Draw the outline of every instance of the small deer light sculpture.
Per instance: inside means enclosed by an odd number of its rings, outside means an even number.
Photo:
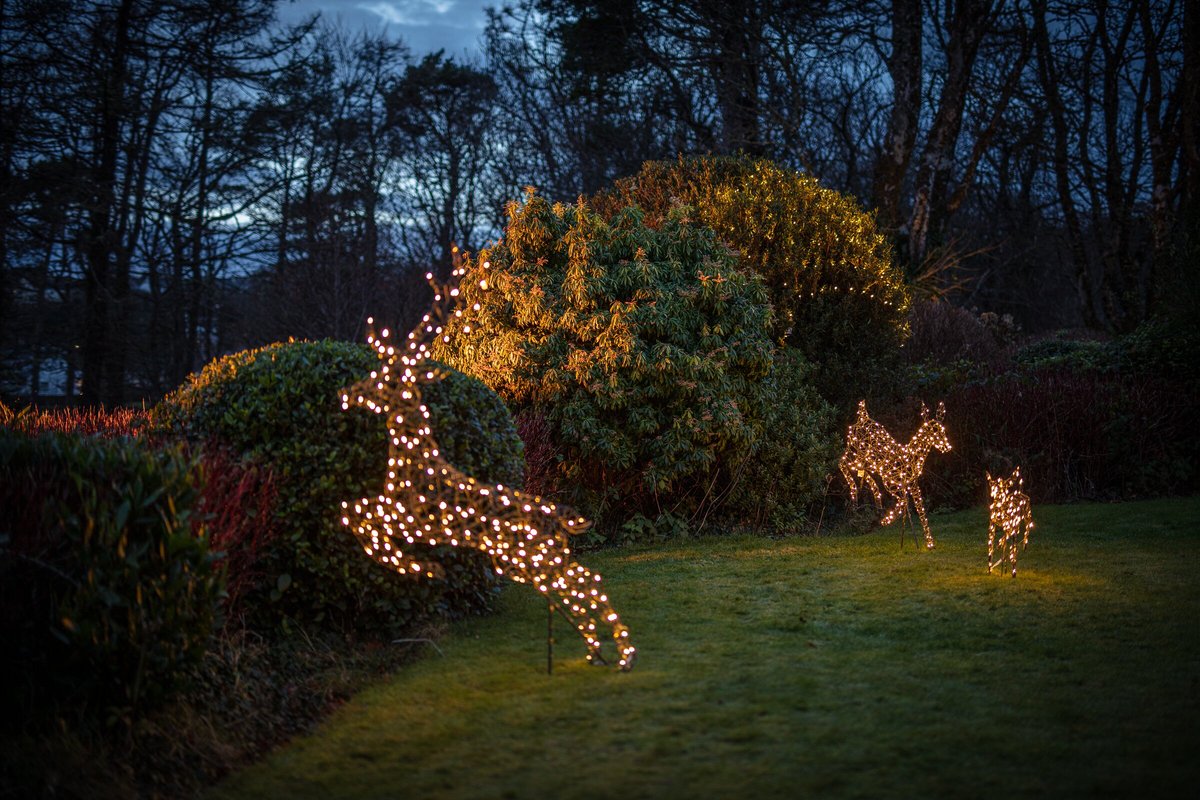
[[[430,413],[422,401],[421,387],[442,377],[428,355],[432,341],[441,336],[458,288],[439,284],[426,274],[435,294],[433,308],[404,342],[393,343],[386,329],[367,338],[382,363],[368,377],[342,391],[342,409],[358,405],[387,418],[389,451],[384,492],[375,497],[342,502],[342,523],[353,532],[367,556],[401,574],[429,578],[441,576],[441,566],[404,555],[411,545],[446,545],[475,548],[487,554],[496,573],[519,583],[528,583],[545,596],[552,607],[567,618],[587,643],[589,662],[604,664],[599,627],[608,627],[617,646],[617,666],[622,670],[631,669],[636,651],[629,639],[629,631],[612,608],[599,575],[572,559],[568,536],[587,529],[589,521],[566,508],[497,484],[482,483],[460,471],[443,458],[430,424]],[[454,269],[452,283],[464,270]]]
[[[987,473],[990,496],[988,538],[988,573],[1007,562],[1011,568],[1012,577],[1016,578],[1018,539],[1022,552],[1027,548],[1030,532],[1034,527],[1029,498],[1021,489],[1024,483],[1018,466],[1009,478],[995,478]]]
[[[879,482],[896,503],[881,519],[881,525],[887,526],[898,517],[908,518],[909,497],[917,511],[923,530],[926,549],[933,549],[935,545],[928,523],[918,482],[930,449],[946,452],[951,449],[944,424],[945,406],[940,402],[935,416],[931,418],[927,406],[921,405],[921,425],[910,441],[903,445],[896,441],[883,426],[868,415],[864,399],[858,405],[856,421],[848,428],[846,449],[839,462],[840,469],[849,487],[852,502],[858,502],[858,482],[864,482],[872,492],[876,507],[882,511],[883,502]]]

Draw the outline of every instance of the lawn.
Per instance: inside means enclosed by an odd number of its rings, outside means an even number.
[[[545,674],[545,605],[525,586],[507,588],[498,614],[457,624],[432,648],[425,658],[355,697],[313,732],[218,786],[216,797],[592,797],[1011,797],[1192,796],[1200,774],[1200,498],[1120,504],[1034,507],[1037,528],[1015,578],[986,573],[986,510],[932,516],[938,548],[930,553],[899,547],[898,529],[816,538],[706,538],[586,555],[584,561],[600,570],[640,652],[636,668],[623,674],[585,664],[582,646],[559,620],[553,676]]]

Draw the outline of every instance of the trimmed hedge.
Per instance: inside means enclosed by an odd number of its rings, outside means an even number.
[[[387,452],[384,422],[376,415],[341,411],[338,391],[367,374],[379,362],[369,346],[333,341],[280,343],[216,360],[153,408],[150,428],[155,435],[175,435],[202,443],[212,440],[273,471],[276,489],[275,524],[280,534],[265,545],[261,557],[269,591],[263,596],[245,598],[250,622],[270,624],[281,618],[362,630],[392,629],[409,625],[435,613],[464,613],[484,608],[494,593],[495,581],[479,555],[447,547],[430,554],[446,568],[446,582],[400,577],[363,557],[351,534],[340,524],[340,501],[379,494],[386,467]],[[522,446],[503,402],[479,382],[451,370],[445,380],[427,391],[434,430],[448,458],[464,471],[489,481],[520,485]]]
[[[150,452],[125,438],[108,440],[53,433],[34,437],[0,429],[0,623],[0,636],[6,645],[3,667],[4,698],[16,704],[0,716],[17,723],[51,712],[103,712],[110,718],[124,718],[167,699],[205,650],[220,605],[222,584],[203,525],[197,525],[192,510],[198,498],[194,462],[175,447]]]
[[[1084,499],[1125,499],[1195,491],[1200,484],[1200,433],[1194,423],[1199,414],[1197,385],[1197,336],[1183,327],[1153,320],[1127,335],[1107,342],[1053,337],[1027,343],[1011,351],[982,348],[954,350],[966,340],[961,334],[933,349],[914,350],[912,375],[917,395],[944,397],[947,408],[947,425],[954,450],[939,459],[943,466],[930,475],[925,496],[931,500],[958,506],[972,505],[986,498],[985,469],[1000,475],[1020,464],[1028,492],[1035,502],[1061,502]],[[897,409],[894,421],[899,426],[916,414],[915,401],[906,409]],[[937,359],[943,352],[958,359],[949,364]],[[956,310],[953,315],[969,319],[972,315]],[[933,340],[917,331],[915,339]]]

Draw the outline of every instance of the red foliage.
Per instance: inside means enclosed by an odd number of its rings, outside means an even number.
[[[1027,491],[1035,503],[1159,495],[1192,489],[1198,476],[1189,469],[1187,455],[1196,447],[1195,398],[1167,382],[1142,375],[1047,369],[1028,374],[1011,373],[956,387],[944,398],[947,409],[946,423],[953,450],[946,454],[931,453],[922,482],[926,496],[937,502],[959,506],[977,504],[986,498],[985,471],[1003,475],[1020,465]],[[881,419],[897,438],[906,438],[918,417],[919,400],[911,399],[904,407],[892,409]]]
[[[140,409],[120,407],[113,409],[106,409],[102,406],[95,408],[80,408],[70,407],[47,409],[30,408],[20,412],[5,414],[0,410],[0,425],[31,435],[47,432],[72,433],[84,435],[119,436],[133,436],[146,420],[146,412]]]
[[[1006,324],[994,315],[979,316],[946,302],[922,301],[914,304],[907,315],[911,333],[903,349],[909,363],[926,363],[948,365],[960,360],[967,360],[995,367],[1000,366],[1006,355],[1007,339],[1015,335],[1010,320]],[[988,325],[984,318],[996,320],[995,324]]]
[[[557,466],[557,451],[549,424],[543,415],[534,411],[524,411],[517,415],[515,422],[518,434],[524,445],[525,466],[524,471],[524,488],[527,493],[543,496],[553,496],[559,488]]]
[[[201,461],[204,483],[195,524],[205,524],[209,532],[212,550],[218,554],[226,570],[226,614],[232,619],[240,614],[244,600],[261,587],[265,575],[261,561],[270,544],[278,535],[274,512],[277,495],[276,477],[268,468],[241,459],[227,448],[212,443],[201,451]]]

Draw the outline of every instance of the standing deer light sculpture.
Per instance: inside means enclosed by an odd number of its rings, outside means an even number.
[[[368,557],[404,575],[433,578],[444,573],[439,564],[421,562],[404,554],[409,545],[446,545],[474,548],[487,554],[496,573],[519,583],[530,583],[572,624],[588,645],[587,661],[603,664],[599,627],[608,626],[617,647],[617,666],[622,670],[631,669],[636,651],[629,639],[629,632],[609,603],[600,575],[573,560],[567,536],[586,530],[589,521],[566,508],[500,485],[481,482],[459,471],[442,456],[430,425],[430,413],[422,401],[421,387],[444,377],[430,361],[430,345],[441,336],[458,288],[436,284],[431,273],[426,276],[435,293],[433,308],[402,344],[392,344],[387,329],[368,337],[382,364],[367,377],[342,392],[343,411],[356,404],[387,418],[389,454],[384,492],[375,497],[342,502],[342,523],[353,532]],[[464,271],[454,269],[452,280]]]
[[[879,482],[896,503],[881,519],[881,525],[888,525],[899,516],[908,519],[908,504],[911,497],[923,528],[926,549],[933,549],[935,545],[928,523],[918,482],[930,449],[946,452],[951,449],[943,422],[945,412],[944,403],[939,403],[935,417],[931,418],[927,407],[923,403],[921,409],[922,424],[909,442],[901,446],[882,425],[868,416],[864,399],[858,405],[856,421],[848,428],[846,449],[839,462],[840,469],[849,487],[852,502],[858,502],[858,482],[864,482],[871,490],[876,507],[882,511],[883,502]]]
[[[1029,498],[1022,490],[1023,480],[1018,466],[1009,478],[994,478],[986,472],[990,496],[988,538],[988,573],[1007,562],[1011,568],[1012,577],[1016,578],[1018,539],[1022,552],[1027,548],[1030,532],[1034,527]],[[997,531],[1001,535],[996,538]]]

